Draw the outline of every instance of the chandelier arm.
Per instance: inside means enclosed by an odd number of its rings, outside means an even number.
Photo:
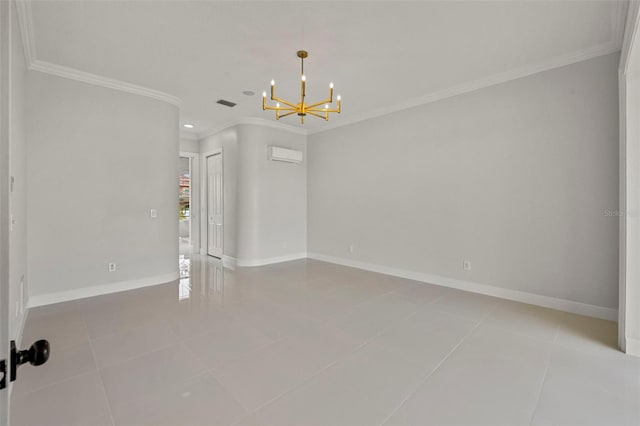
[[[307,114],[323,119],[326,120],[328,119],[323,115],[317,114],[319,113],[312,112],[307,110]]]
[[[330,98],[307,106],[307,109],[312,109],[324,104],[328,104],[332,103],[332,99]]]
[[[305,111],[309,112],[313,112],[322,113],[326,112],[339,113],[340,111],[340,110],[333,108],[335,109],[316,108],[312,108],[314,109],[308,109]]]
[[[292,108],[297,108],[297,106],[296,105],[284,100],[274,96],[272,96],[271,99],[277,102],[278,102],[282,103]]]
[[[263,108],[266,110],[285,111],[292,111],[296,112],[298,110],[295,108],[286,108],[274,106],[267,105]]]
[[[285,114],[280,115],[279,118],[285,117],[296,113],[298,111],[293,111],[289,112]]]

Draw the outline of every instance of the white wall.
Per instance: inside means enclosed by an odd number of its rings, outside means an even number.
[[[218,149],[223,149],[224,187],[224,255],[237,259],[239,266],[249,266],[305,256],[306,250],[306,215],[307,181],[306,136],[270,127],[249,124],[243,124],[225,130],[201,141],[202,162],[206,153]],[[268,159],[268,148],[271,144],[303,151],[304,161],[300,164],[273,162]],[[206,231],[203,226],[202,243],[206,247]]]
[[[10,195],[10,207],[13,224],[10,236],[9,270],[10,274],[10,311],[12,338],[18,338],[21,333],[27,293],[27,181],[26,171],[27,166],[24,111],[25,107],[25,87],[26,67],[22,42],[15,3],[11,1],[11,45],[10,108],[11,112],[9,158],[9,173],[14,179],[13,190]]]
[[[306,136],[278,129],[254,125],[239,125],[238,130],[238,161],[239,167],[237,213],[238,226],[237,254],[238,264],[258,264],[289,257],[305,257],[307,242],[306,236],[307,220],[307,167]],[[299,164],[269,161],[267,148],[272,145],[303,151],[303,162]]]
[[[28,159],[28,262],[30,303],[37,305],[135,285],[153,284],[177,278],[178,237],[177,178],[179,152],[178,135],[178,109],[174,106],[148,98],[30,71],[27,75]],[[108,272],[108,262],[117,263],[117,272]],[[157,209],[158,218],[150,219],[150,209]]]
[[[605,210],[615,211],[618,206],[618,108],[617,77],[618,54],[612,54],[393,114],[309,136],[308,238],[309,252],[467,281],[609,308],[617,309],[618,251],[618,217],[605,215]],[[472,261],[472,271],[462,270],[463,259]]]
[[[179,146],[180,152],[184,152],[199,153],[199,143],[197,140],[193,140],[181,138],[179,144]]]

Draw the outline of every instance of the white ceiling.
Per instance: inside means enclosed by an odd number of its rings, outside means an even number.
[[[194,132],[201,135],[247,117],[275,120],[272,113],[261,110],[261,95],[274,77],[278,95],[286,99],[298,99],[300,64],[295,52],[300,49],[309,50],[309,57],[305,62],[308,101],[324,99],[331,80],[343,99],[343,113],[327,122],[309,117],[304,126],[311,133],[491,83],[610,52],[619,51],[625,3],[614,1],[424,1],[418,2],[382,1],[226,2],[168,1],[33,1],[30,9],[31,31],[27,31],[38,60],[161,91],[182,99],[181,121],[195,124]],[[221,98],[239,103],[234,109],[227,108],[214,103]],[[281,121],[294,126],[300,125],[293,115]],[[243,89],[256,92],[252,98],[243,95]]]

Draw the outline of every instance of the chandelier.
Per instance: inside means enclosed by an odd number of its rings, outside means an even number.
[[[294,114],[300,116],[301,123],[304,123],[304,117],[308,114],[328,121],[329,117],[329,113],[340,113],[341,105],[341,98],[339,94],[337,97],[337,108],[330,108],[333,101],[333,82],[329,86],[329,98],[316,103],[308,104],[305,103],[306,91],[306,77],[304,73],[304,59],[308,57],[308,52],[303,50],[299,50],[296,55],[301,59],[301,88],[300,103],[295,103],[286,101],[275,96],[274,92],[275,86],[275,81],[271,79],[271,94],[270,99],[276,102],[276,106],[267,105],[267,93],[263,91],[263,110],[272,110],[276,111],[276,120]]]

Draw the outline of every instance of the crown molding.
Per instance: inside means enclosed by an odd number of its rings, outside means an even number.
[[[254,117],[246,117],[230,121],[223,125],[217,126],[199,134],[198,137],[201,140],[219,133],[230,128],[242,125],[254,125],[276,129],[306,136],[310,133],[304,128],[293,126],[265,119]]]
[[[163,92],[148,88],[90,73],[40,60],[35,60],[30,64],[29,69],[65,78],[108,88],[151,98],[169,103],[179,108],[181,107],[181,100],[177,97]]]
[[[467,93],[541,72],[561,67],[618,51],[623,49],[623,60],[620,67],[626,74],[627,61],[625,56],[625,43],[628,53],[637,24],[635,18],[630,22],[631,15],[637,15],[638,1],[621,0],[615,2],[612,8],[612,28],[610,41],[596,46],[571,53],[557,56],[553,58],[454,86],[389,106],[368,112],[358,114],[346,119],[332,122],[322,129],[310,130],[254,117],[244,117],[210,129],[197,135],[197,139],[203,139],[232,127],[245,124],[274,128],[302,135],[316,134],[359,122],[371,119]],[[148,97],[169,103],[181,108],[181,98],[163,92],[36,59],[36,49],[31,0],[15,0],[18,14],[26,61],[30,70],[38,71],[61,77]]]
[[[610,41],[590,48],[575,52],[561,55],[542,61],[476,80],[457,85],[422,96],[410,99],[390,106],[359,114],[329,125],[322,129],[308,132],[308,134],[315,134],[363,121],[405,110],[474,91],[553,69],[558,68],[619,51],[620,49],[614,42]]]
[[[16,7],[26,63],[29,70],[42,72],[52,75],[125,92],[143,96],[169,103],[181,108],[181,100],[177,97],[163,92],[95,74],[90,73],[64,66],[37,59],[36,54],[35,35],[32,10],[31,5],[31,0],[15,0]]]
[[[622,47],[625,30],[625,25],[628,9],[629,11],[630,4],[628,0],[619,0],[614,2],[612,9],[612,31],[611,40],[620,48]]]
[[[286,124],[276,121],[255,117],[247,117],[240,120],[238,124],[245,125],[254,125],[273,128],[297,134],[306,135],[308,134],[308,130],[306,128],[294,126]]]
[[[238,119],[233,121],[228,121],[227,123],[217,126],[208,129],[208,130],[198,133],[198,140],[202,140],[222,132],[235,126],[239,124]]]
[[[30,1],[22,0],[15,0],[16,9],[18,17],[20,31],[21,33],[24,52],[25,60],[28,65],[34,62],[36,55],[35,36],[33,22],[31,3]]]
[[[637,36],[638,31],[640,7],[640,2],[635,1],[630,3],[626,15],[626,20],[623,32],[622,47],[619,70],[625,75],[633,70],[629,70],[630,60],[630,55]]]

